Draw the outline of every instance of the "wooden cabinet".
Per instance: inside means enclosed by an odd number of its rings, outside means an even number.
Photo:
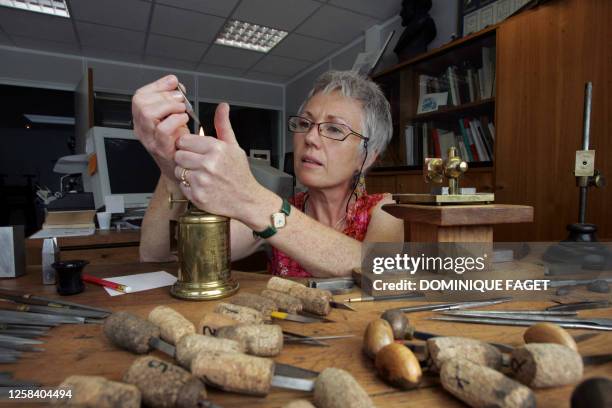
[[[503,239],[540,240],[556,240],[566,238],[566,224],[578,222],[579,194],[573,173],[576,150],[581,149],[582,141],[584,89],[586,81],[593,81],[593,91],[590,147],[596,151],[595,167],[608,177],[612,177],[612,130],[610,124],[612,116],[612,57],[610,41],[612,37],[612,2],[608,0],[567,0],[552,2],[510,20],[498,27],[498,100],[497,111],[499,138],[497,145],[496,198],[498,202],[534,205],[535,209],[535,223],[496,229],[496,236]],[[600,238],[612,238],[612,185],[599,189],[591,189],[588,195],[587,217],[586,222],[598,224]]]
[[[593,82],[590,148],[596,151],[595,167],[605,176],[612,178],[612,131],[610,123],[612,116],[612,59],[610,49],[612,34],[612,0],[557,0],[534,8],[486,29],[394,67],[380,75],[396,79],[396,86],[400,91],[399,112],[417,112],[415,99],[413,66],[435,58],[442,59],[447,63],[459,63],[469,49],[466,45],[481,38],[494,38],[496,53],[496,69],[494,106],[495,126],[495,161],[490,167],[470,169],[462,182],[462,186],[475,186],[480,191],[495,192],[496,203],[530,205],[535,207],[535,221],[531,223],[495,227],[495,241],[556,241],[566,238],[566,224],[578,222],[578,191],[573,173],[576,150],[581,149],[582,139],[584,87],[587,81]],[[428,190],[418,169],[398,166],[391,169],[371,171],[367,179],[368,192],[424,192]],[[612,186],[589,190],[586,222],[597,223],[599,239],[612,240]],[[405,144],[399,134],[410,117],[400,113],[393,141],[389,148],[397,152],[395,157],[405,155]]]

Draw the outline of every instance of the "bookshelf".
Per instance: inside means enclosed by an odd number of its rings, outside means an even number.
[[[423,182],[421,166],[407,166],[405,162],[406,147],[401,131],[409,124],[428,122],[456,121],[458,117],[490,115],[495,126],[494,160],[479,167],[472,163],[462,182],[462,186],[472,186],[483,192],[495,192],[495,203],[531,205],[535,207],[534,223],[495,227],[495,241],[557,241],[567,238],[566,225],[577,222],[579,201],[574,172],[575,154],[582,144],[584,87],[587,81],[593,82],[593,94],[591,122],[591,148],[597,151],[595,167],[611,178],[612,126],[612,84],[609,74],[612,70],[608,39],[612,34],[612,27],[609,23],[612,13],[612,3],[608,0],[565,0],[561,2],[548,2],[475,33],[387,69],[374,78],[386,92],[392,91],[394,137],[388,149],[390,153],[381,158],[367,177],[368,192],[427,192],[431,186]],[[417,114],[419,74],[435,75],[451,65],[461,66],[463,61],[478,61],[481,47],[495,47],[495,93],[492,97],[454,106],[441,107],[435,112]],[[612,198],[612,188],[606,187],[589,191],[587,206],[587,222],[597,224],[599,241],[612,240],[612,219],[609,215]]]
[[[464,186],[469,181],[481,191],[493,191],[492,170],[494,166],[495,68],[496,32],[493,26],[480,32],[458,40],[395,66],[377,75],[374,79],[381,87],[390,102],[393,124],[393,138],[385,154],[380,157],[368,177],[368,191],[388,191],[391,186],[394,192],[426,192],[429,187],[422,182],[422,168],[423,158],[445,156],[449,146],[456,146],[470,167]],[[426,99],[433,99],[431,94],[435,94],[438,104],[432,109],[422,111],[419,107],[427,107]],[[483,92],[486,84],[478,85],[483,78],[485,64],[487,69],[487,92]],[[482,71],[479,79],[478,70]]]

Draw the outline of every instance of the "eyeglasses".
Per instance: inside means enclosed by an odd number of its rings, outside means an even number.
[[[351,134],[368,141],[368,138],[354,131],[349,127],[345,125],[331,122],[326,122],[316,123],[306,118],[298,116],[290,116],[288,120],[288,129],[295,133],[306,133],[310,131],[314,125],[318,126],[318,131],[321,136],[334,140],[343,141]]]

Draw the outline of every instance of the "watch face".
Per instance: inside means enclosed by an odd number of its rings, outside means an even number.
[[[286,215],[283,213],[275,213],[273,214],[272,215],[272,224],[276,229],[281,228],[285,226],[286,222]]]

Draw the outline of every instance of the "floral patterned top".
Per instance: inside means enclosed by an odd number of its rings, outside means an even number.
[[[344,230],[342,232],[346,235],[362,242],[365,237],[371,217],[372,209],[386,196],[383,194],[376,194],[370,195],[364,194],[356,200],[354,204],[349,207]],[[312,277],[310,273],[301,267],[301,265],[279,250],[272,248],[272,258],[268,267],[270,273],[276,275],[294,277]],[[304,211],[304,205],[307,197],[306,193],[302,192],[289,199],[290,203],[299,210]]]

